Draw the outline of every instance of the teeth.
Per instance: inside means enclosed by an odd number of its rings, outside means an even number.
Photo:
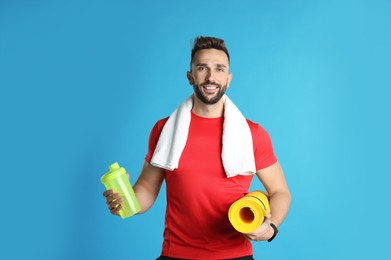
[[[209,87],[204,87],[209,90],[213,90],[217,88],[218,87],[213,86]]]

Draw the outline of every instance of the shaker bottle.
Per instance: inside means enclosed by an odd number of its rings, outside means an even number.
[[[124,168],[119,166],[120,165],[116,162],[109,166],[110,171],[105,174],[101,177],[101,182],[103,183],[107,190],[111,189],[114,193],[119,193],[123,200],[122,205],[122,209],[118,212],[123,219],[131,216],[135,214],[141,210],[141,208],[131,185],[128,177]]]
[[[229,220],[234,228],[238,231],[242,233],[249,233],[254,231],[263,223],[264,219],[270,211],[270,207],[268,198],[266,194],[260,191],[254,191],[249,193],[240,199],[236,201],[230,206],[228,214]]]

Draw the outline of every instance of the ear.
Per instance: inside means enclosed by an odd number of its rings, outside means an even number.
[[[188,81],[190,85],[193,85],[194,81],[192,75],[190,71],[187,71],[187,75]]]
[[[233,76],[232,73],[229,73],[227,79],[227,89],[229,86]]]

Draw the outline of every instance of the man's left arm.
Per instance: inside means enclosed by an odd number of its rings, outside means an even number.
[[[270,239],[273,235],[275,231],[270,224],[274,224],[276,227],[280,226],[286,217],[289,209],[291,200],[291,196],[284,175],[283,171],[279,163],[277,162],[272,165],[264,169],[257,171],[256,174],[268,193],[271,211],[269,215],[265,220],[263,224],[255,231],[251,233],[245,235],[248,239],[257,241],[266,240]]]

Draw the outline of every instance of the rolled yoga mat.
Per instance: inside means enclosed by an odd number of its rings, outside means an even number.
[[[249,233],[255,231],[263,222],[268,213],[266,212],[270,212],[270,207],[268,198],[266,194],[260,191],[255,191],[249,193],[240,199],[236,201],[230,206],[228,214],[229,219],[233,227],[238,231],[242,233]]]

